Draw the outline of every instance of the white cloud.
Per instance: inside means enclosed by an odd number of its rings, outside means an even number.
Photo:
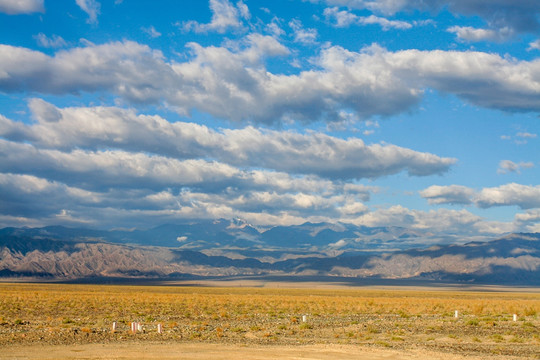
[[[4,161],[0,166],[0,171],[4,172],[25,174],[37,176],[45,176],[49,179],[57,181],[69,181],[71,185],[89,189],[115,187],[132,187],[151,188],[171,186],[186,186],[203,185],[209,188],[216,186],[222,187],[233,180],[242,183],[244,178],[251,176],[233,167],[223,164],[201,160],[188,160],[182,161],[161,156],[151,156],[141,153],[134,153],[116,150],[100,151],[92,151],[74,150],[70,152],[63,152],[56,150],[42,150],[28,144],[13,143],[0,139],[0,153]]]
[[[292,75],[274,74],[268,71],[264,64],[268,56],[287,56],[291,52],[273,37],[252,33],[230,47],[203,47],[192,42],[188,45],[193,58],[184,62],[167,62],[162,53],[133,42],[118,42],[59,51],[54,57],[24,48],[0,45],[0,90],[7,92],[31,91],[56,94],[107,90],[133,103],[166,103],[181,114],[188,114],[193,109],[233,121],[248,121],[272,124],[288,119],[307,122],[323,119],[330,122],[342,120],[339,114],[346,108],[363,120],[375,116],[388,116],[408,110],[420,101],[424,89],[431,88],[444,93],[454,94],[476,105],[510,111],[540,111],[540,60],[522,61],[481,52],[435,51],[408,50],[391,52],[374,45],[359,52],[352,52],[336,46],[322,49],[320,55],[312,61],[316,68]]]
[[[29,175],[7,174],[0,173],[0,191],[3,195],[0,205],[0,215],[6,215],[28,217],[46,217],[61,211],[62,207],[68,205],[73,207],[82,206],[91,206],[104,199],[99,194],[68,186],[59,182],[51,181],[41,178]]]
[[[248,7],[240,0],[235,7],[229,0],[210,0],[210,8],[212,12],[212,18],[210,23],[206,24],[202,24],[195,21],[189,21],[182,24],[184,31],[192,31],[200,33],[209,32],[213,32],[224,33],[230,29],[240,29],[243,27],[242,18],[249,19],[250,15]]]
[[[237,2],[237,7],[241,17],[247,20],[248,20],[252,17],[251,16],[248,6],[245,4],[244,4],[242,0],[241,0]]]
[[[502,160],[499,164],[499,168],[497,169],[497,173],[500,174],[506,174],[511,172],[520,173],[521,169],[525,169],[534,167],[534,164],[531,162],[522,162],[516,163],[509,160]]]
[[[474,190],[463,186],[457,185],[443,186],[433,185],[424,190],[419,192],[422,197],[428,200],[429,204],[469,204],[473,201],[471,199],[474,194]]]
[[[368,208],[362,203],[364,196],[346,186],[317,184],[317,179],[292,178],[285,174],[274,174],[267,172],[239,172],[232,175],[236,184],[218,174],[219,169],[215,169],[216,175],[222,179],[211,180],[209,176],[204,176],[196,163],[190,168],[185,168],[186,173],[195,170],[198,184],[173,189],[154,176],[140,180],[147,175],[145,161],[139,156],[127,157],[123,154],[64,154],[55,166],[51,166],[53,154],[48,154],[49,158],[42,153],[33,152],[39,159],[49,163],[32,172],[48,175],[63,166],[59,163],[71,168],[58,170],[65,175],[69,172],[71,185],[33,175],[5,173],[0,173],[0,191],[6,195],[0,205],[0,221],[5,216],[40,219],[57,220],[58,216],[62,216],[62,222],[86,222],[90,219],[108,226],[115,226],[126,221],[135,221],[145,215],[145,222],[157,224],[181,218],[231,218],[237,216],[248,219],[257,224],[280,224],[281,220],[299,224],[307,220],[334,221],[352,215],[357,215]],[[116,177],[122,177],[123,184],[114,184],[110,181],[116,172]],[[76,157],[81,164],[80,169],[74,169],[71,157]],[[169,185],[180,180],[181,174],[174,179],[170,179]],[[167,172],[172,176],[176,170],[170,171],[166,169],[153,169]],[[137,157],[140,162],[126,166],[125,161],[132,163]],[[92,164],[92,171],[85,172],[83,168]],[[88,156],[105,158],[88,160]],[[137,167],[137,174],[133,174],[133,166]],[[183,179],[195,179],[190,174]],[[22,159],[26,154],[19,154],[17,158]],[[86,173],[86,181],[79,175]],[[118,171],[112,168],[118,166],[122,168]],[[115,156],[121,160],[116,163]],[[207,168],[206,172],[214,170]]]
[[[520,132],[515,135],[522,138],[532,139],[537,137],[537,134],[525,132]]]
[[[162,34],[156,30],[154,26],[150,26],[148,27],[142,27],[141,30],[146,33],[146,34],[152,38],[157,38],[161,36]]]
[[[396,29],[409,29],[413,26],[407,22],[394,20],[389,20],[385,18],[379,17],[372,15],[366,17],[359,17],[359,23],[364,25],[375,24],[380,25],[385,31],[393,28]]]
[[[328,22],[329,21],[334,20],[334,26],[341,28],[349,27],[351,25],[357,23],[359,16],[356,15],[348,11],[340,10],[336,6],[331,8],[326,8],[323,13]]]
[[[88,15],[88,19],[87,22],[91,24],[97,23],[97,18],[100,13],[100,10],[101,6],[99,2],[95,0],[76,0],[76,4]]]
[[[537,134],[526,132],[518,132],[515,136],[516,139],[513,141],[518,145],[524,145],[528,143],[528,140],[537,138]],[[512,140],[512,136],[508,135],[502,135],[500,138],[503,140]]]
[[[502,185],[503,186],[482,189],[477,195],[474,202],[480,207],[485,208],[496,206],[517,206],[523,209],[540,208],[540,185],[535,186],[529,185],[524,185],[513,183]]]
[[[484,188],[479,191],[463,186],[452,185],[450,186],[432,186],[424,190],[420,191],[420,195],[428,200],[431,204],[442,204],[446,203],[463,204],[467,204],[471,203],[480,208],[488,208],[498,206],[517,206],[523,209],[528,209],[540,207],[540,186],[525,185],[513,183],[509,183],[498,187],[494,187]]]
[[[528,51],[535,50],[540,50],[540,39],[537,39],[529,44]]]
[[[447,29],[447,31],[451,33],[455,33],[459,40],[474,42],[485,41],[504,42],[514,36],[514,32],[513,29],[506,27],[499,29],[494,30],[492,29],[482,29],[478,28],[454,26]]]
[[[405,21],[391,20],[373,15],[365,17],[363,16],[358,16],[350,12],[343,10],[340,11],[337,7],[332,8],[327,8],[324,10],[324,14],[327,20],[333,19],[336,27],[347,27],[353,24],[364,25],[378,25],[382,27],[385,32],[391,29],[398,29],[403,30],[412,28],[411,24]]]
[[[313,2],[322,2],[330,6],[343,6],[353,9],[366,9],[378,13],[388,15],[392,15],[399,12],[418,11],[439,12],[443,10],[448,10],[455,15],[479,16],[485,20],[491,29],[501,29],[506,27],[518,32],[536,32],[540,27],[538,16],[540,9],[540,3],[536,1],[522,0],[517,1],[513,0],[499,0],[491,3],[487,7],[485,0],[432,0],[428,1],[422,0],[309,0]]]
[[[318,34],[317,30],[313,28],[305,29],[302,24],[298,19],[294,19],[289,22],[289,27],[293,30],[294,34],[294,41],[299,43],[306,44],[315,44],[317,41]]]
[[[0,139],[0,154],[3,160],[0,166],[0,172],[34,176],[48,179],[52,181],[63,181],[68,185],[91,191],[104,191],[108,189],[148,189],[155,191],[170,188],[189,188],[207,192],[230,192],[236,196],[247,191],[263,191],[280,194],[289,193],[321,194],[326,197],[340,196],[344,194],[362,201],[369,200],[370,193],[377,188],[322,179],[316,176],[293,176],[282,172],[242,169],[223,163],[198,159],[180,160],[163,156],[151,155],[141,152],[129,152],[118,150],[95,151],[73,150],[68,152],[38,148],[29,144],[11,142]]]
[[[515,216],[516,221],[522,222],[525,223],[536,222],[540,222],[540,209],[534,209],[532,210],[528,210],[524,213],[517,213]]]
[[[3,76],[0,76],[0,88],[5,91],[22,90],[38,91],[57,94],[84,91],[111,90],[133,101],[147,101],[160,99],[160,91],[154,84],[166,85],[175,75],[171,67],[163,62],[161,53],[133,42],[124,43],[111,43],[99,46],[91,45],[57,52],[56,57],[50,57],[40,52],[18,47],[0,45],[0,66],[3,70]]]
[[[399,205],[395,205],[388,208],[381,208],[364,214],[351,220],[350,222],[360,225],[368,226],[372,227],[393,225],[394,226],[405,227],[410,229],[429,230],[437,234],[443,234],[450,237],[457,235],[452,241],[463,241],[469,238],[473,239],[479,236],[486,236],[499,235],[512,232],[521,231],[529,231],[539,224],[535,223],[538,214],[534,210],[526,212],[528,214],[517,214],[514,222],[489,221],[464,209],[460,210],[441,209],[424,211],[409,209]]]
[[[34,36],[39,46],[45,47],[48,48],[59,48],[67,46],[67,44],[65,40],[61,37],[57,35],[52,35],[51,37],[47,37],[45,34],[41,33],[38,34]]]
[[[45,11],[44,6],[44,0],[0,0],[0,13],[5,13],[11,15],[23,14],[27,14]]]
[[[192,159],[202,157],[241,167],[261,167],[290,173],[311,174],[333,179],[350,179],[375,178],[405,171],[411,175],[420,176],[444,173],[456,160],[387,144],[366,145],[360,138],[342,139],[315,132],[304,134],[288,131],[265,130],[253,128],[213,130],[203,125],[180,122],[171,123],[158,116],[136,115],[134,111],[111,107],[77,108],[60,109],[40,99],[32,99],[28,104],[36,122],[31,125],[23,125],[5,118],[0,119],[0,136],[16,140],[25,138],[42,147],[65,149],[87,148],[92,150],[103,149],[117,149],[141,151],[179,159]]]
[[[515,222],[517,225],[516,227],[520,229],[524,229],[523,231],[540,233],[540,209],[531,209],[533,210],[528,210],[524,213],[519,213],[515,215]]]
[[[482,218],[465,210],[456,210],[442,209],[426,211],[412,210],[399,205],[395,205],[388,208],[379,209],[362,215],[351,221],[357,224],[371,227],[384,226],[391,224],[394,226],[425,230],[430,229],[437,232],[448,234],[454,233],[465,234],[478,234],[477,226],[483,222]]]
[[[274,18],[270,23],[265,26],[265,30],[273,36],[275,37],[279,37],[285,34],[285,32],[280,25],[280,20],[276,18]]]

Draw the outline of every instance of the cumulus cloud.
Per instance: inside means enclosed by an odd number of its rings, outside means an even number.
[[[508,160],[502,160],[499,164],[499,168],[497,169],[497,173],[500,174],[506,174],[511,172],[520,173],[521,169],[525,169],[534,167],[534,164],[531,162],[522,162],[516,163],[512,161]]]
[[[332,221],[358,215],[368,210],[364,203],[377,188],[356,184],[326,180],[313,176],[292,176],[282,172],[242,169],[218,162],[198,159],[181,160],[138,152],[129,152],[118,150],[90,151],[80,150],[62,151],[54,149],[42,149],[30,144],[0,140],[0,191],[6,195],[0,205],[0,223],[5,219],[22,224],[51,223],[85,223],[90,221],[101,226],[136,225],[142,215],[147,224],[159,224],[181,218],[225,218],[240,217],[261,225],[302,223],[306,221]]]
[[[536,210],[528,210],[524,213],[520,213],[516,214],[514,221],[489,221],[464,209],[460,210],[440,209],[425,211],[411,209],[398,205],[387,208],[382,208],[367,212],[349,221],[358,225],[371,226],[386,226],[390,223],[396,226],[406,227],[410,229],[415,229],[424,230],[428,229],[449,236],[453,234],[459,234],[457,239],[462,241],[468,237],[474,238],[480,235],[488,236],[499,235],[514,232],[537,232],[539,228],[540,212]]]
[[[289,27],[293,30],[294,34],[294,41],[299,43],[306,44],[314,44],[317,42],[317,38],[318,34],[317,30],[313,28],[305,29],[302,24],[298,19],[294,19],[289,22]]]
[[[99,2],[95,0],[76,0],[76,4],[88,15],[88,19],[87,22],[91,24],[97,23],[97,18],[100,13],[100,10],[101,6]]]
[[[462,186],[450,185],[452,186],[432,186],[424,190],[420,191],[420,195],[428,200],[431,204],[442,204],[446,203],[461,204],[467,204],[471,203],[480,208],[488,208],[498,206],[517,206],[523,209],[531,209],[540,207],[540,186],[525,185],[514,183],[510,183],[501,186],[484,188],[478,191]]]
[[[366,17],[360,17],[358,20],[359,24],[365,25],[376,24],[381,26],[385,31],[393,28],[396,29],[409,29],[413,26],[405,21],[390,20],[372,15]]]
[[[471,199],[474,194],[474,190],[463,186],[457,185],[443,186],[433,185],[424,190],[420,191],[420,195],[424,198],[427,199],[430,204],[469,204],[473,201]]]
[[[32,217],[38,217],[49,216],[60,212],[65,205],[74,203],[87,205],[95,203],[99,201],[100,195],[95,193],[76,188],[70,187],[64,184],[29,175],[9,174],[0,173],[0,191],[3,195],[2,202],[0,202],[0,214],[8,214],[13,216]]]
[[[212,18],[210,23],[206,24],[202,24],[195,21],[189,21],[182,24],[183,29],[186,31],[192,31],[200,33],[214,31],[220,33],[224,33],[230,29],[241,29],[243,26],[242,19],[249,19],[250,15],[248,7],[241,1],[234,5],[228,0],[210,0],[210,8],[212,12]]]
[[[268,191],[280,193],[291,192],[336,194],[345,193],[365,201],[369,199],[369,195],[375,188],[322,179],[316,176],[294,176],[281,172],[261,170],[240,169],[224,163],[199,159],[180,160],[163,156],[151,155],[141,152],[128,152],[119,150],[87,151],[77,149],[67,152],[49,149],[40,149],[30,144],[12,142],[0,139],[0,154],[3,160],[0,166],[0,172],[28,175],[64,182],[68,185],[90,190],[117,189],[150,189],[154,191],[165,188],[190,188],[208,192],[227,191],[233,189]]]
[[[440,209],[427,211],[414,210],[406,208],[400,205],[396,205],[388,208],[379,209],[362,215],[353,220],[355,224],[373,227],[391,225],[415,229],[431,229],[443,233],[449,234],[453,233],[468,234],[477,234],[479,225],[483,223],[482,218],[465,210],[458,210]]]
[[[531,209],[540,207],[540,185],[535,186],[529,185],[524,185],[513,183],[502,185],[503,186],[482,189],[477,195],[474,202],[480,207],[485,208],[496,206],[517,206],[523,209]]]
[[[494,30],[492,29],[483,29],[479,28],[467,27],[454,26],[447,29],[447,31],[451,33],[455,33],[458,39],[460,40],[472,42],[486,41],[503,42],[511,38],[514,34],[513,29],[506,27],[499,29]]]
[[[535,50],[540,50],[540,39],[537,39],[529,44],[528,51]]]
[[[56,150],[39,149],[29,144],[16,143],[0,140],[0,153],[4,161],[0,166],[0,171],[12,173],[26,174],[43,177],[57,181],[66,181],[72,185],[89,189],[98,188],[121,187],[143,187],[154,188],[166,186],[191,186],[203,184],[209,189],[213,186],[220,186],[233,178],[242,180],[242,172],[233,167],[215,162],[209,162],[202,160],[188,160],[182,161],[159,156],[151,156],[141,153],[134,153],[122,151],[92,151],[74,150],[70,152],[63,152]]]
[[[347,27],[353,24],[362,25],[380,25],[385,32],[391,29],[398,29],[403,30],[412,28],[412,25],[408,22],[396,20],[391,20],[373,15],[365,17],[363,16],[358,16],[348,11],[340,10],[336,7],[331,8],[326,8],[324,11],[324,15],[328,21],[332,21],[335,27]]]
[[[265,31],[273,36],[277,38],[285,34],[285,30],[281,27],[281,20],[275,17],[274,17],[270,23],[265,26]]]
[[[257,171],[238,171],[232,174],[218,164],[187,162],[172,170],[168,168],[178,163],[170,162],[161,167],[155,167],[150,160],[139,157],[139,161],[124,154],[87,154],[73,153],[61,155],[34,151],[38,162],[46,161],[44,165],[27,171],[36,175],[0,172],[0,190],[6,194],[0,207],[0,217],[5,216],[50,220],[62,215],[62,221],[93,221],[113,226],[145,216],[145,222],[158,224],[180,218],[230,218],[239,216],[258,224],[301,223],[308,220],[333,221],[362,213],[368,209],[363,203],[370,194],[366,187],[341,185],[313,178],[293,178],[285,174]],[[9,167],[13,170],[21,170],[9,165],[12,159],[7,159],[7,164],[3,162],[1,172]],[[59,181],[41,176],[55,177],[56,171],[60,172]],[[162,172],[156,176],[148,174],[147,170]],[[122,181],[112,182],[113,176],[122,177]],[[17,159],[23,159],[29,154],[18,154]],[[73,167],[73,161],[81,163],[78,169]],[[165,177],[176,176],[164,182]],[[61,159],[55,163],[54,155]],[[71,178],[65,184],[68,173]],[[90,166],[93,170],[84,170]],[[86,180],[80,175],[85,174]]]
[[[524,213],[519,213],[514,216],[517,221],[529,223],[530,222],[536,222],[540,221],[540,209],[536,209],[532,210],[528,210]]]
[[[39,12],[44,12],[44,0],[0,0],[0,12],[5,13],[11,15],[23,14],[27,14]]]
[[[233,47],[204,47],[195,43],[188,44],[192,59],[184,62],[167,62],[162,53],[134,42],[117,42],[59,51],[52,57],[37,51],[0,44],[0,90],[7,92],[33,91],[56,94],[107,90],[133,103],[166,103],[181,114],[188,114],[193,109],[234,121],[248,121],[272,124],[288,119],[308,122],[323,119],[331,122],[341,120],[340,113],[345,109],[352,111],[362,120],[375,116],[390,116],[410,109],[417,104],[426,88],[456,95],[476,105],[510,111],[540,111],[540,60],[519,61],[494,54],[478,52],[402,50],[393,53],[375,45],[355,53],[336,46],[322,49],[320,55],[312,61],[316,68],[292,75],[274,74],[268,71],[265,65],[265,59],[272,56],[287,56],[291,52],[273,37],[250,33]]]
[[[540,209],[531,209],[523,213],[519,213],[515,215],[515,222],[518,228],[523,229],[527,232],[540,232]]]
[[[67,44],[65,40],[61,37],[57,35],[52,35],[51,37],[47,37],[45,34],[41,33],[38,34],[34,36],[39,46],[45,47],[48,48],[59,48],[67,46]]]
[[[218,131],[199,124],[179,122],[171,123],[158,116],[138,115],[133,111],[113,107],[69,108],[60,109],[40,99],[32,99],[28,104],[36,122],[30,126],[0,118],[0,136],[16,140],[24,138],[41,147],[70,150],[81,148],[93,150],[117,148],[127,151],[140,151],[180,159],[206,158],[241,167],[257,167],[298,174],[314,174],[324,178],[345,180],[380,177],[406,171],[409,175],[422,176],[445,173],[457,160],[387,144],[376,144],[368,145],[358,138],[341,139],[320,133],[301,134],[294,132],[257,129],[251,126],[240,129],[225,129]]]

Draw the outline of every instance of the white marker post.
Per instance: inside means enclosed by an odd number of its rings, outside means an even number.
[[[458,316],[458,310],[455,310],[455,312],[454,317],[457,318],[458,318],[459,314]]]
[[[132,322],[131,325],[131,332],[135,334],[137,331],[138,327],[138,323],[134,322]]]
[[[137,329],[140,333],[141,332],[143,331],[143,327],[142,324],[138,323],[137,324]]]
[[[302,321],[305,322],[307,322],[307,316],[305,315],[302,316]]]
[[[158,334],[162,334],[163,333],[163,329],[162,324],[158,324],[157,326],[157,330]]]
[[[513,314],[513,321],[516,322],[517,320],[517,314]]]
[[[112,332],[114,333],[117,329],[117,322],[113,322],[112,325]]]

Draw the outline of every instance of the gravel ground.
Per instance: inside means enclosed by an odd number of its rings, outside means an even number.
[[[322,349],[357,354],[360,359],[366,354],[379,353],[391,359],[427,358],[456,359],[540,359],[540,295],[536,293],[481,292],[366,290],[307,290],[211,288],[39,285],[0,285],[0,358],[39,358],[59,351],[62,359],[79,354],[81,358],[111,358],[106,353],[101,357],[91,357],[102,349],[139,349],[132,354],[140,353],[151,359],[144,349],[152,348],[155,353],[167,354],[168,348],[193,349],[194,359],[209,348],[233,358],[238,350],[243,358],[273,358],[268,354],[291,354],[289,358],[320,358]],[[131,321],[139,321],[144,329],[132,334],[130,327]],[[454,318],[454,309],[459,306],[462,310],[458,318]],[[515,322],[512,315],[514,311],[520,313]],[[157,333],[157,325],[162,324],[163,332]],[[112,331],[113,320],[117,323],[116,331]],[[135,358],[127,355],[117,358]]]

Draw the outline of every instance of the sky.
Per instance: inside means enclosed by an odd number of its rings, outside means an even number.
[[[140,0],[0,0],[0,227],[58,225],[107,229],[145,229],[162,224],[202,219],[242,219],[261,228],[310,222],[339,222],[368,226],[399,226],[466,237],[492,237],[511,232],[540,232],[540,1],[523,0],[179,0],[144,1]]]

